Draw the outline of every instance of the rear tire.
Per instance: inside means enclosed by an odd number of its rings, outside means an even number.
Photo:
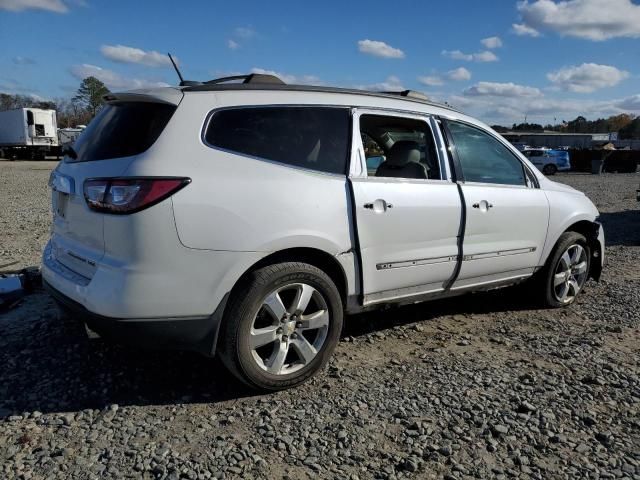
[[[543,167],[543,173],[546,175],[555,175],[557,171],[557,167],[556,166],[552,164],[548,164]]]
[[[583,235],[576,232],[566,232],[561,235],[544,268],[538,273],[537,286],[540,290],[542,302],[546,307],[557,308],[571,305],[582,290],[588,277],[591,254],[587,240]]]
[[[316,267],[305,263],[285,262],[264,267],[250,273],[248,278],[234,293],[224,317],[218,344],[221,360],[234,376],[252,388],[273,391],[296,386],[307,380],[326,365],[339,340],[343,322],[343,310],[341,297],[335,285],[328,275]]]

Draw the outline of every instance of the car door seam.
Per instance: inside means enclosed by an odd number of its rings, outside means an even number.
[[[460,163],[455,148],[451,148],[453,142],[453,138],[449,130],[445,119],[440,118],[441,133],[444,141],[450,165],[456,186],[458,190],[460,201],[460,222],[457,240],[457,245],[458,251],[457,258],[457,262],[451,277],[445,283],[443,287],[445,291],[449,291],[457,279],[460,273],[464,256],[464,240],[466,227],[467,209],[466,202],[461,184],[464,179]]]

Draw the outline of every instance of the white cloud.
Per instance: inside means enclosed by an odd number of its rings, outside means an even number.
[[[555,116],[559,122],[563,118],[571,119],[580,114],[584,115],[590,112],[596,112],[602,116],[607,107],[596,106],[594,102],[590,104],[568,100],[548,99],[541,96],[530,97],[498,96],[459,96],[453,95],[446,100],[457,108],[462,108],[466,111],[489,124],[496,123],[506,125],[522,122],[527,114],[529,122],[547,123],[552,121]]]
[[[68,10],[68,6],[61,0],[0,0],[0,9],[16,12],[32,9],[37,10],[43,10],[58,13],[66,13]]]
[[[538,96],[466,96],[452,95],[443,99],[453,106],[460,108],[490,124],[497,123],[504,125],[523,122],[525,114],[528,121],[542,124],[559,122],[564,119],[569,120],[581,115],[591,119],[607,117],[611,115],[632,112],[636,113],[640,112],[640,94],[621,99],[599,100],[560,98],[546,97],[542,94]]]
[[[474,54],[473,53],[474,61],[479,62],[493,62],[498,61],[498,58],[493,52],[489,51],[485,51]]]
[[[464,67],[460,67],[453,70],[447,71],[447,78],[454,81],[467,81],[471,79],[471,72]]]
[[[398,77],[394,75],[389,75],[385,80],[385,81],[373,84],[363,85],[357,85],[353,88],[364,90],[375,91],[401,91],[406,90],[402,82]]]
[[[106,58],[116,62],[140,64],[153,67],[166,66],[171,66],[171,62],[167,55],[161,53],[156,51],[145,51],[141,49],[122,45],[102,45],[100,49],[102,55]],[[173,57],[177,64],[177,59]]]
[[[485,38],[481,40],[482,45],[486,48],[489,49],[493,49],[502,47],[502,42],[500,38],[496,36],[492,36],[492,37]]]
[[[550,30],[562,35],[566,35],[598,41],[619,37],[627,37],[636,38],[640,37],[640,5],[634,3],[630,0],[565,0],[561,1],[543,0],[535,0],[531,2],[525,0],[518,3],[517,7],[525,26],[537,30]]]
[[[89,64],[83,64],[81,65],[73,65],[70,70],[72,75],[81,81],[88,76],[92,76],[102,81],[110,90],[121,90],[147,88],[170,86],[166,82],[153,81],[142,79],[124,77],[113,71]]]
[[[242,45],[248,42],[254,38],[258,35],[256,31],[250,26],[244,27],[236,27],[233,31],[232,38],[227,40],[227,47],[232,50],[236,50],[242,47]]]
[[[514,23],[512,26],[512,30],[516,35],[521,36],[539,37],[540,33],[535,29],[527,25],[523,24],[518,24]]]
[[[456,60],[470,61],[481,62],[494,62],[500,60],[493,52],[489,51],[484,51],[471,54],[466,54],[459,50],[455,50],[451,51],[447,50],[443,50],[441,53],[442,55],[450,58]]]
[[[308,75],[298,76],[261,68],[255,67],[251,69],[251,73],[265,74],[272,75],[276,76],[286,83],[289,84],[312,85],[320,85],[323,83],[319,77],[312,75]]]
[[[251,27],[236,27],[234,30],[234,35],[239,38],[245,40],[251,39],[257,35],[257,32]]]
[[[630,75],[628,72],[617,69],[616,67],[591,63],[583,63],[582,65],[566,67],[547,74],[547,78],[556,86],[562,89],[578,93],[590,93],[598,89],[615,86]]]
[[[418,77],[418,81],[422,84],[428,86],[440,86],[444,85],[446,79],[452,81],[467,81],[471,79],[471,72],[464,67],[460,67],[449,71],[444,74],[437,74],[426,76],[422,76]]]
[[[11,78],[4,77],[0,77],[0,92],[4,93],[13,94],[20,94],[29,96],[33,98],[37,97],[36,93],[39,89],[32,88],[24,82]]]
[[[452,59],[457,60],[472,61],[473,59],[473,55],[471,54],[466,54],[462,52],[459,50],[447,51],[449,50],[444,50],[440,53],[444,56],[446,56]]]
[[[420,76],[419,75],[418,80],[421,84],[429,86],[440,86],[444,84],[444,82],[441,76],[437,75],[431,75],[429,76]]]
[[[33,59],[28,57],[16,56],[12,58],[13,63],[17,65],[35,65],[37,62]]]
[[[538,88],[520,85],[510,82],[506,83],[488,82],[479,82],[463,91],[464,95],[469,96],[481,96],[504,97],[537,97],[542,95],[542,93]]]
[[[618,101],[614,105],[624,111],[636,111],[640,112],[640,94],[637,94]]]
[[[358,48],[360,52],[374,56],[385,58],[404,58],[405,54],[402,50],[395,48],[381,41],[380,41],[366,39],[358,41]]]

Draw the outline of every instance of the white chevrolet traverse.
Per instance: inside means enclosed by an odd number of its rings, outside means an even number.
[[[573,303],[589,276],[599,278],[603,263],[604,237],[595,206],[583,193],[548,180],[517,150],[486,125],[448,107],[435,104],[411,92],[379,93],[321,87],[286,85],[274,77],[256,74],[233,80],[109,94],[103,108],[52,173],[53,229],[43,256],[43,279],[53,297],[101,336],[136,345],[192,349],[209,355],[218,354],[237,377],[256,389],[281,389],[301,383],[324,366],[339,339],[344,315],[390,303],[408,303],[506,286],[530,280],[542,304],[555,308]]]

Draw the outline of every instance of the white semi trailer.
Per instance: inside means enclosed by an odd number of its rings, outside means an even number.
[[[44,159],[45,155],[59,155],[59,144],[56,114],[55,110],[32,108],[20,108],[0,112],[0,158]]]

